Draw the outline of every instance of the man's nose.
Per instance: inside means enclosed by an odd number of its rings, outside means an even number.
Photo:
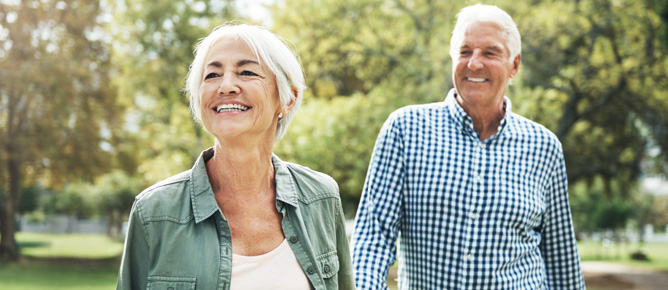
[[[483,68],[483,62],[482,58],[483,56],[481,51],[474,51],[469,60],[468,64],[468,68],[472,70],[478,70]]]

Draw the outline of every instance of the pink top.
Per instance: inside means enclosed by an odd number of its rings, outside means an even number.
[[[256,256],[245,256],[233,254],[231,283],[230,290],[268,289],[285,290],[310,290],[311,288],[308,280],[296,257],[288,244],[285,238],[282,243],[275,249],[267,253]]]

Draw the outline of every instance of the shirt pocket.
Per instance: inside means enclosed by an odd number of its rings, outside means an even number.
[[[336,276],[339,270],[339,261],[336,250],[322,255],[318,255],[317,259],[323,278],[328,279]]]
[[[196,285],[196,278],[192,277],[176,277],[156,276],[152,276],[148,278],[149,281],[147,286],[147,290],[194,290]]]

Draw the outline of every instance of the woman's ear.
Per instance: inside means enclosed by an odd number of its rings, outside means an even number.
[[[288,114],[294,105],[298,97],[298,89],[294,86],[291,88],[292,96],[289,103],[285,106],[282,109],[283,114],[286,115]]]

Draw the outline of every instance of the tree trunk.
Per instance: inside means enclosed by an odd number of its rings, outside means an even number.
[[[8,147],[10,154],[8,165],[10,180],[9,192],[7,193],[5,202],[0,204],[0,232],[1,236],[0,241],[0,261],[13,261],[18,260],[19,255],[15,239],[15,210],[21,186],[21,179],[20,160],[14,153],[12,149],[13,145],[11,140],[8,140]]]

